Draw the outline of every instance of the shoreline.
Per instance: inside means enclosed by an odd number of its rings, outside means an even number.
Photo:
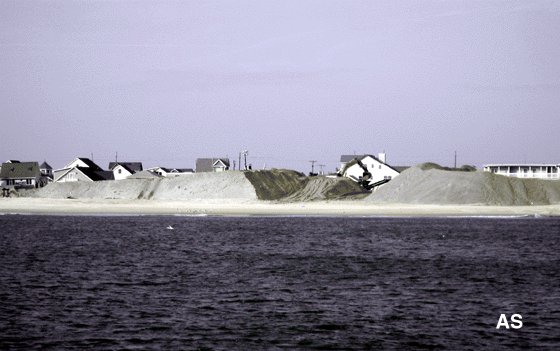
[[[436,217],[457,216],[527,216],[531,215],[550,216],[560,216],[560,204],[527,206],[490,206],[481,204],[461,205],[439,205],[391,203],[381,204],[367,203],[359,201],[332,200],[288,203],[258,200],[232,199],[207,200],[203,199],[183,200],[139,200],[117,199],[62,199],[40,198],[0,198],[0,214],[42,214],[49,215],[64,214],[71,215],[75,214],[108,215],[189,215],[234,216],[370,216]]]

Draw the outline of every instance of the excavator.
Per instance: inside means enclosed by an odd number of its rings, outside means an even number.
[[[357,158],[354,159],[356,160],[358,165],[362,168],[364,172],[358,183],[359,184],[364,188],[368,190],[371,190],[377,186],[379,186],[388,182],[389,182],[389,179],[384,179],[379,181],[372,184],[370,184],[370,180],[372,176],[363,163]]]

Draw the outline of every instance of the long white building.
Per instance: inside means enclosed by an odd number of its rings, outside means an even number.
[[[524,178],[554,179],[560,179],[560,164],[491,164],[483,166],[484,171],[502,175],[511,177]]]

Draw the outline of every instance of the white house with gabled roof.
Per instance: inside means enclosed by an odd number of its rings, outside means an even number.
[[[358,159],[371,175],[370,182],[368,183],[372,184],[384,180],[391,180],[400,174],[399,171],[386,163],[386,156],[384,153],[380,153],[378,158],[372,155],[342,155],[340,160],[341,164],[341,168],[339,172],[342,176],[350,178],[356,182],[361,181],[365,170],[358,164]]]
[[[112,171],[107,171],[103,170],[91,160],[87,158],[77,158],[63,168],[53,171],[54,177],[54,182],[64,182],[87,181],[91,181],[114,180],[114,176]]]
[[[120,180],[125,179],[135,173],[143,170],[142,162],[109,162],[109,170],[113,172],[115,180]]]

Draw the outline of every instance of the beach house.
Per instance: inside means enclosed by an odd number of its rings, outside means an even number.
[[[196,172],[217,172],[229,170],[230,162],[229,158],[198,158],[196,161]]]
[[[126,179],[131,175],[138,172],[143,170],[142,162],[110,162],[108,169],[113,172],[114,179],[117,180]]]
[[[45,161],[39,166],[42,176],[47,177],[51,182],[53,179],[53,170],[51,166]]]
[[[489,164],[482,167],[484,171],[511,177],[526,178],[551,179],[556,180],[560,179],[560,164]]]
[[[166,177],[177,176],[181,175],[192,174],[194,173],[193,169],[187,168],[174,168],[158,167],[154,167],[147,170],[149,171],[156,174],[160,176]]]
[[[114,180],[114,173],[111,171],[103,170],[91,160],[87,158],[76,158],[76,159],[63,168],[62,169],[54,170],[54,182],[63,182],[86,181],[93,181]]]
[[[2,164],[0,172],[0,186],[4,188],[31,188],[40,187],[45,185],[49,182],[46,177],[42,176],[38,162],[22,162],[11,160]]]
[[[380,153],[378,157],[371,155],[342,155],[340,159],[341,165],[339,172],[340,175],[347,177],[357,182],[361,181],[365,171],[369,172],[371,174],[370,185],[383,180],[390,180],[399,175],[400,172],[386,163],[386,153]]]

